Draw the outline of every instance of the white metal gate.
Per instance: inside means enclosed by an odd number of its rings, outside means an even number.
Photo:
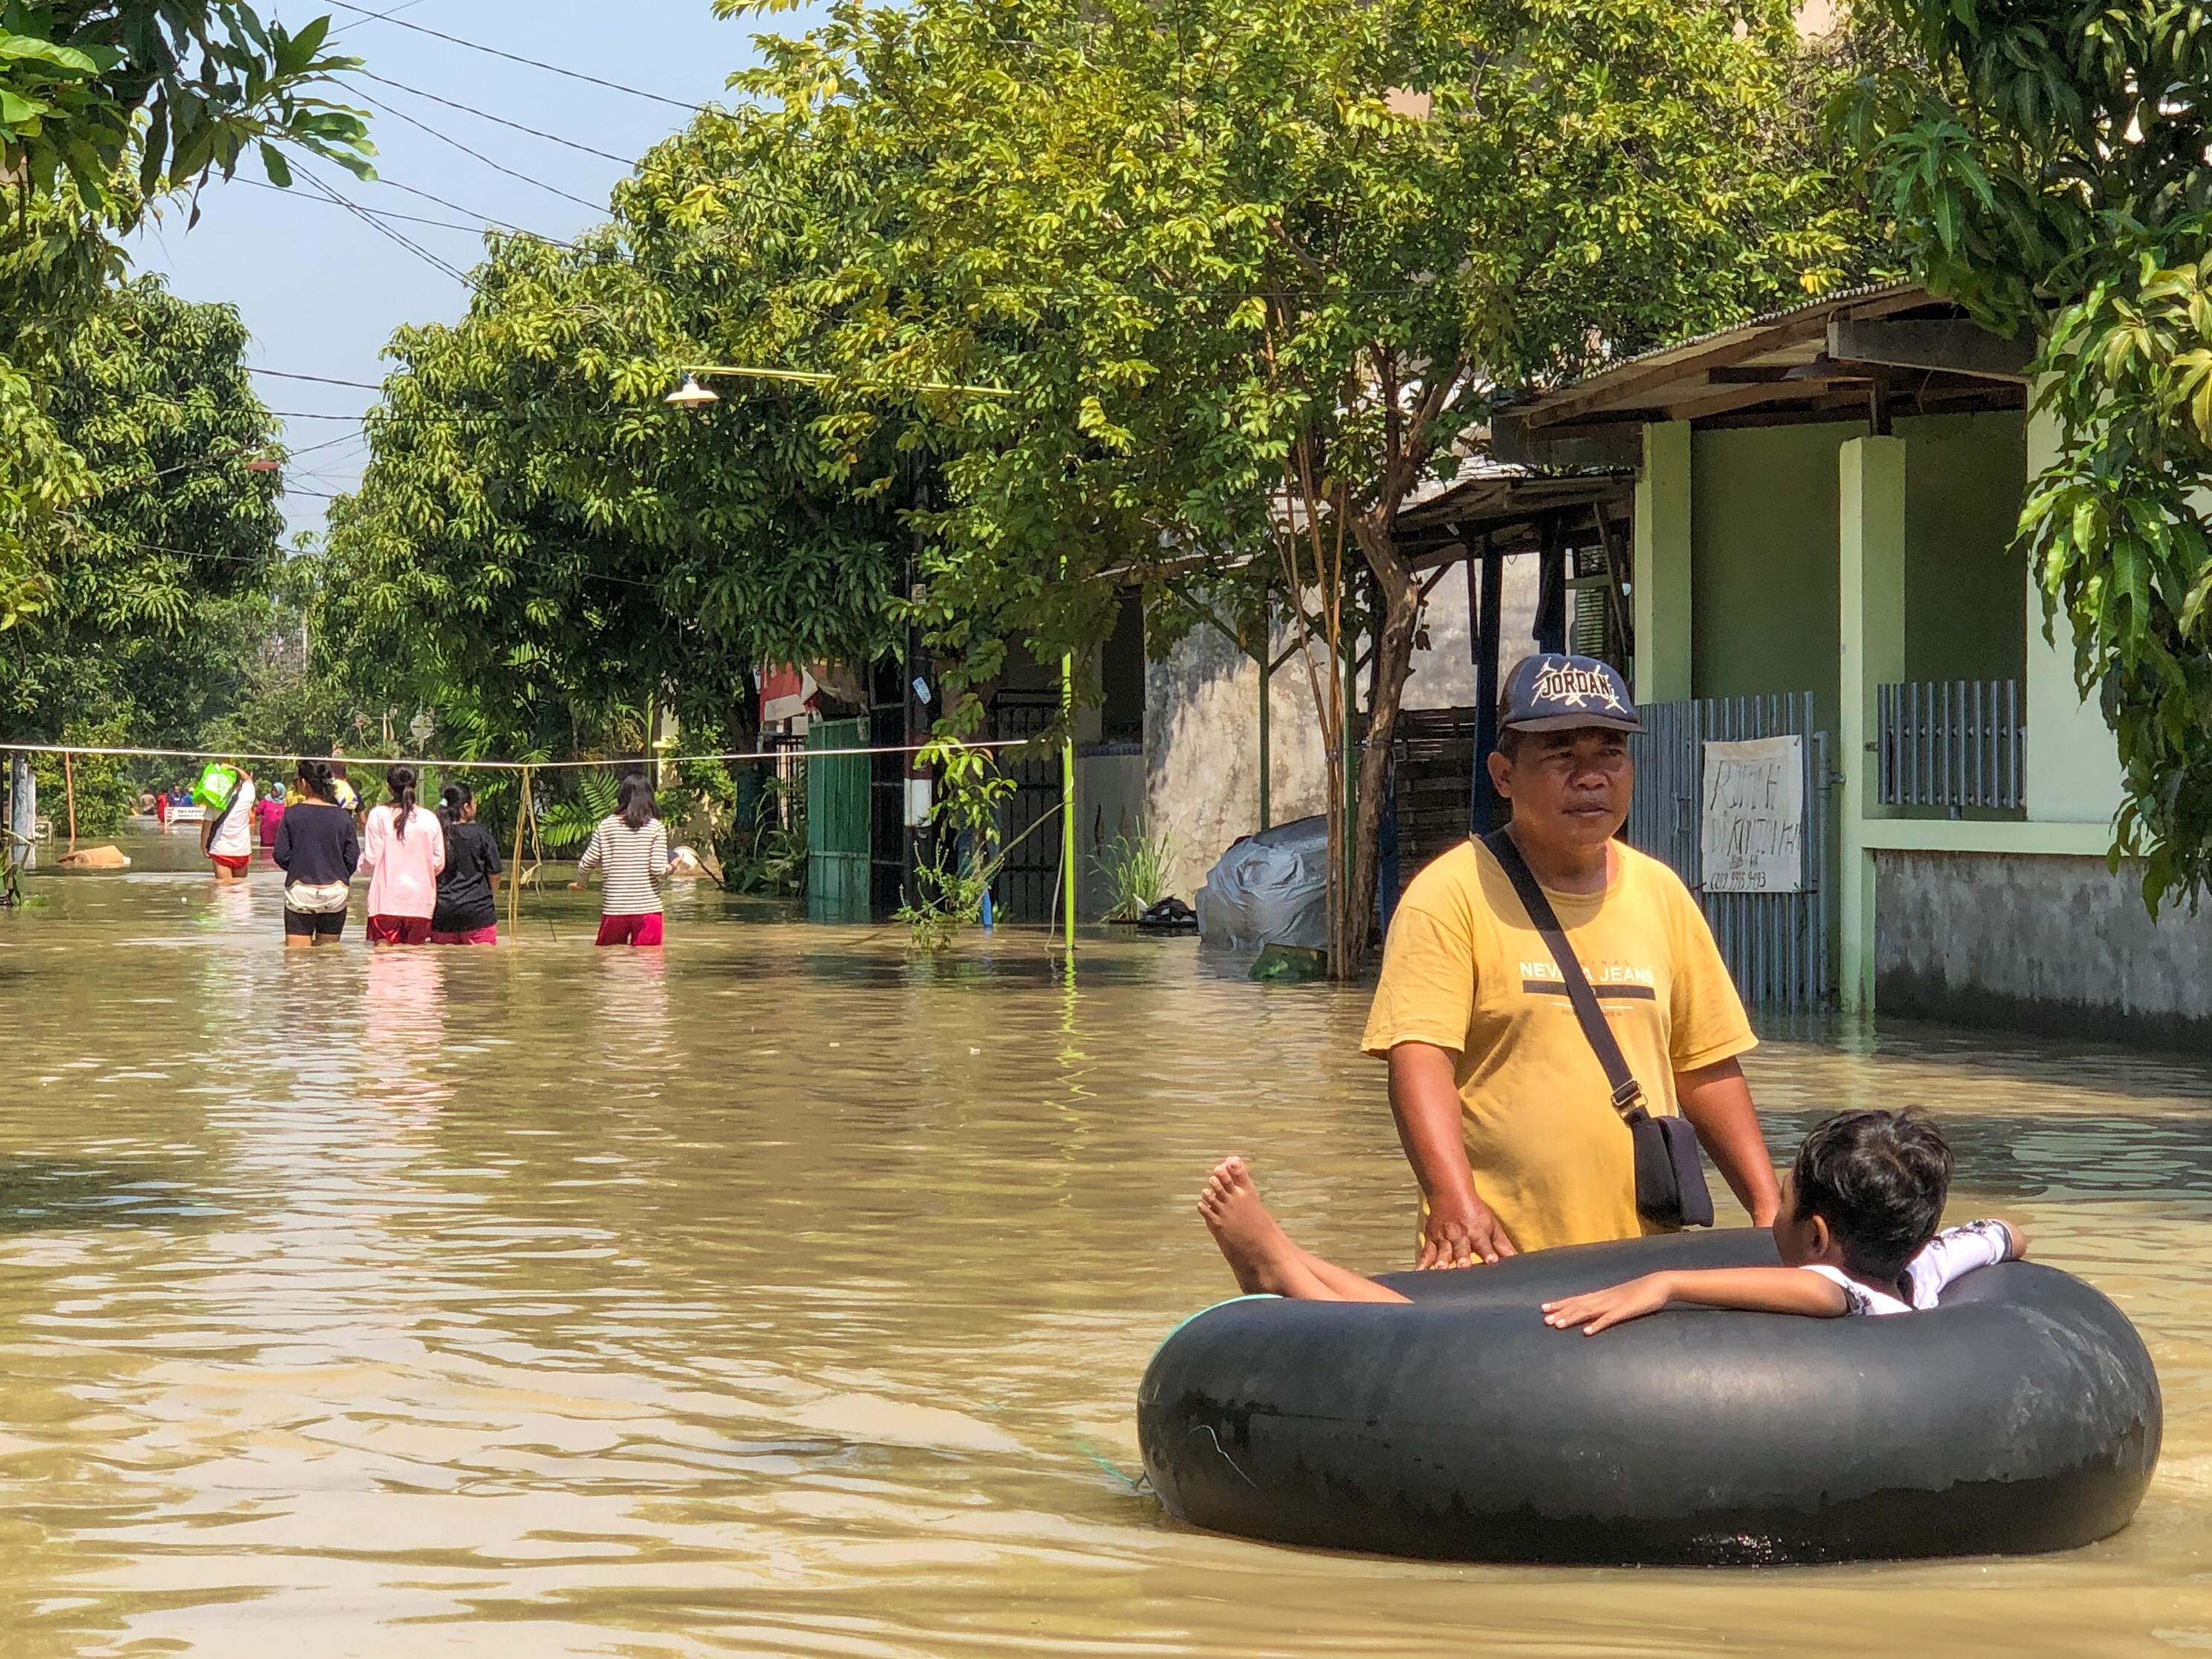
[[[1629,740],[1637,775],[1626,838],[1632,845],[1669,865],[1698,897],[1735,984],[1747,1003],[1774,1010],[1801,1011],[1826,1006],[1833,997],[1832,922],[1836,885],[1830,827],[1829,734],[1814,729],[1811,692],[1650,704],[1639,709],[1646,730]],[[1804,736],[1805,890],[1796,893],[1705,893],[1702,886],[1701,816],[1704,743],[1793,734]]]

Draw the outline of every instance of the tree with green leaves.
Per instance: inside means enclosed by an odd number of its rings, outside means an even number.
[[[944,498],[928,515],[922,613],[936,648],[986,681],[1018,642],[1041,658],[1090,651],[1109,624],[1116,585],[1146,579],[1204,596],[1265,578],[1308,634],[1308,666],[1333,755],[1352,750],[1340,663],[1364,632],[1376,658],[1357,780],[1332,780],[1333,840],[1351,839],[1333,907],[1335,971],[1356,972],[1366,945],[1390,744],[1418,626],[1419,591],[1398,541],[1399,514],[1479,448],[1487,413],[1505,395],[1841,279],[1858,229],[1814,155],[1814,73],[1784,5],[1633,0],[1604,7],[1509,0],[1393,10],[1343,0],[929,1],[896,10],[847,3],[735,83],[753,98],[731,167],[682,198],[684,223],[712,246],[784,245],[813,268],[775,303],[742,313],[743,337],[766,362],[805,362],[838,376],[830,416],[855,431],[927,422],[943,454]],[[975,380],[1007,388],[1006,399],[932,399],[911,388]],[[815,182],[801,200],[781,186],[799,165]]]
[[[15,182],[41,198],[71,191],[88,210],[116,214],[171,189],[194,185],[212,171],[229,178],[249,146],[256,149],[274,182],[289,182],[282,146],[293,144],[367,177],[367,131],[360,112],[319,95],[337,72],[359,66],[359,60],[325,53],[331,19],[323,15],[292,32],[239,0],[80,0],[41,5],[10,0],[0,11],[0,150]],[[114,176],[125,167],[136,179],[137,194],[118,193]]]
[[[2026,332],[2039,345],[2038,405],[2056,421],[2057,457],[2027,491],[2020,532],[2045,596],[2047,627],[2063,614],[2072,629],[2081,692],[2099,697],[2117,739],[2127,795],[2116,819],[2114,858],[2140,859],[2146,904],[2200,900],[2212,884],[2212,18],[2200,7],[2150,0],[2048,0],[1998,6],[1987,0],[1882,0],[1871,9],[1921,54],[1922,72],[1867,75],[1844,113],[1919,279],[2005,335]]]
[[[253,465],[276,456],[276,421],[255,393],[243,361],[249,337],[232,307],[184,301],[149,276],[112,291],[54,351],[54,377],[40,412],[79,478],[70,495],[53,504],[40,550],[41,602],[10,630],[0,658],[0,729],[18,738],[59,740],[94,722],[107,731],[126,718],[149,735],[182,739],[204,714],[208,684],[235,685],[259,642],[240,605],[261,598],[280,562],[276,476]]]
[[[290,182],[283,149],[295,146],[366,175],[371,150],[362,116],[320,95],[333,76],[359,61],[326,52],[327,16],[289,31],[239,0],[75,0],[42,5],[12,0],[0,6],[0,167],[11,187],[0,193],[0,632],[56,600],[52,577],[37,553],[52,541],[51,515],[77,498],[88,483],[80,460],[58,435],[44,400],[58,371],[54,353],[118,276],[122,260],[112,238],[171,193],[194,190],[211,174],[228,178],[251,149],[276,183]]]
[[[667,407],[671,362],[697,361],[715,342],[686,312],[742,312],[750,293],[734,264],[678,279],[653,263],[652,246],[627,217],[567,248],[524,238],[494,238],[467,315],[459,324],[403,329],[390,349],[397,365],[368,425],[372,457],[359,492],[333,506],[321,620],[329,637],[343,641],[364,702],[433,709],[463,752],[566,754],[642,746],[647,705],[672,710],[701,739],[750,738],[755,671],[771,661],[870,660],[889,644],[905,537],[896,515],[896,459],[826,438],[772,385],[728,385],[723,402],[703,412]],[[881,477],[854,485],[862,466]]]

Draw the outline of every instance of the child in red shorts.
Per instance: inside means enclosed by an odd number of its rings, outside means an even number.
[[[603,919],[596,942],[601,945],[661,946],[663,940],[663,910],[658,886],[670,868],[666,830],[658,817],[652,787],[643,774],[633,774],[623,780],[617,793],[618,811],[600,821],[579,865],[579,878],[569,885],[577,891],[586,889],[588,873],[596,867],[604,872]]]

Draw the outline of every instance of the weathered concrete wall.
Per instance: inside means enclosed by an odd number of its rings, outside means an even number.
[[[1145,754],[1150,828],[1174,837],[1171,891],[1189,900],[1224,850],[1258,827],[1258,683],[1256,665],[1213,629],[1200,627],[1147,669]],[[1273,675],[1270,686],[1272,816],[1277,824],[1323,811],[1326,768],[1309,673],[1295,655]],[[1407,708],[1462,707],[1474,702],[1474,679],[1466,579],[1457,569],[1437,582],[1425,606],[1428,647],[1416,654],[1405,698]],[[1501,664],[1506,669],[1532,649],[1538,561],[1528,556],[1508,558],[1501,618]],[[1279,655],[1293,637],[1284,629],[1274,642]]]
[[[2069,1036],[2151,1043],[2203,1051],[2212,1045],[2212,918],[2171,909],[2154,923],[2142,904],[2136,875],[2124,869],[2116,876],[2097,858],[2012,854],[1878,852],[1877,1007],[1884,1013]]]
[[[1147,664],[1145,752],[1150,830],[1172,838],[1171,891],[1189,902],[1219,855],[1234,840],[1257,829],[1257,665],[1216,630],[1195,628],[1162,659]],[[1326,787],[1325,759],[1307,675],[1295,659],[1273,673],[1270,684],[1272,805],[1278,823],[1322,811]]]
[[[1077,767],[1079,887],[1078,915],[1083,921],[1097,920],[1103,912],[1107,887],[1097,864],[1108,842],[1141,836],[1146,827],[1146,784],[1145,757],[1137,745],[1115,745],[1079,751]]]

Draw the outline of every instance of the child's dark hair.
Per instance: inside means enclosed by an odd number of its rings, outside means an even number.
[[[297,763],[296,775],[304,790],[311,796],[325,803],[335,802],[335,793],[331,766],[320,759],[303,758]]]
[[[444,786],[439,815],[448,830],[461,821],[463,811],[474,799],[472,788],[465,782],[451,782]]]
[[[410,815],[416,806],[416,774],[411,767],[398,765],[389,769],[385,780],[394,808],[393,835],[395,840],[404,840],[405,827]]]
[[[641,830],[657,816],[654,795],[648,778],[643,773],[633,773],[623,777],[617,788],[617,806],[624,823],[631,830]]]
[[[1881,1284],[1896,1283],[1913,1255],[1935,1236],[1945,1205],[1954,1164],[1950,1147],[1931,1121],[1917,1112],[1866,1109],[1837,1114],[1816,1127],[1800,1147],[1793,1169],[1794,1208],[1798,1218],[1817,1214],[1826,1221],[1843,1251],[1845,1268],[1855,1275]]]

